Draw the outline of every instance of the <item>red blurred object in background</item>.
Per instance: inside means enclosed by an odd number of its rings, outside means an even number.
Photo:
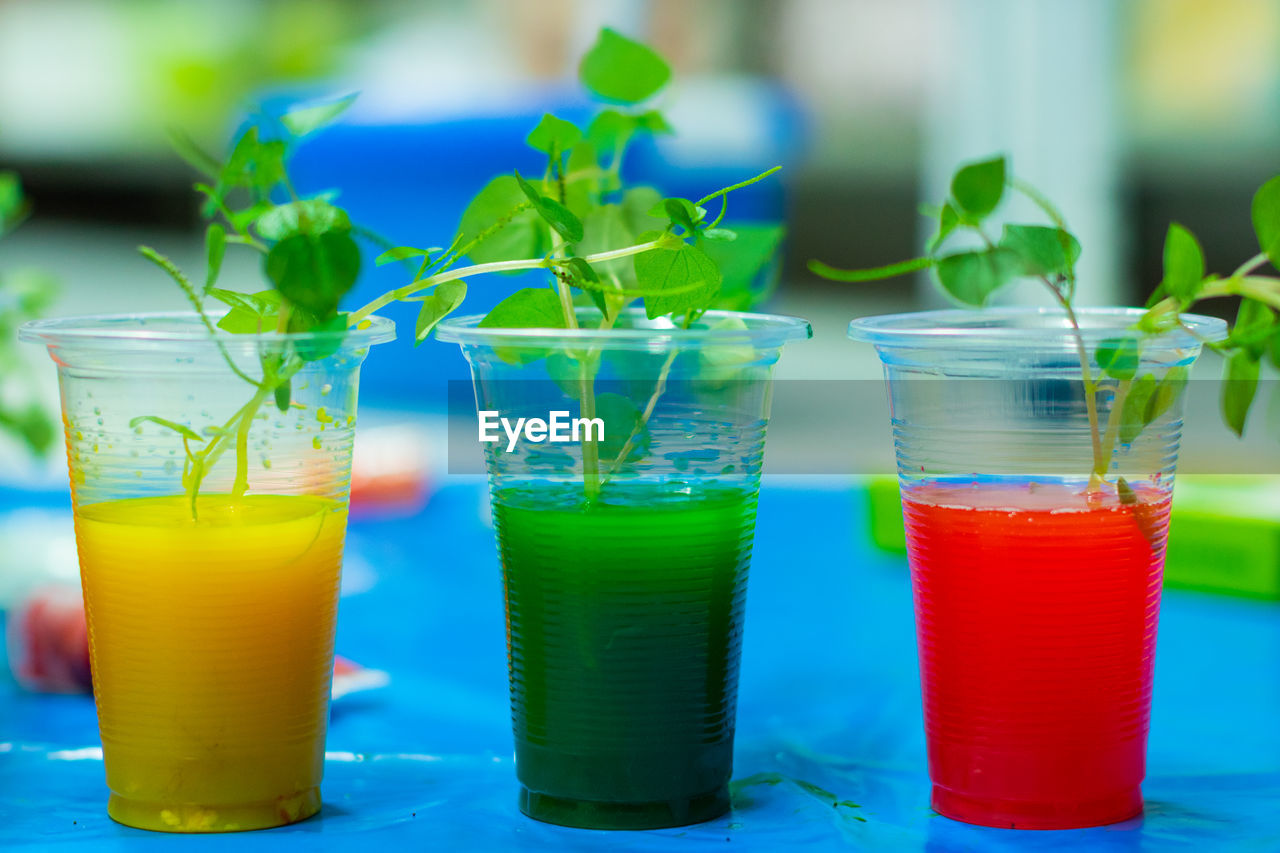
[[[51,586],[37,589],[11,616],[8,632],[8,658],[15,678],[26,689],[39,692],[72,693],[91,692],[92,686],[86,623],[80,589],[64,586]]]
[[[406,517],[416,514],[426,506],[431,490],[430,466],[427,449],[432,437],[426,431],[407,423],[372,426],[356,437],[352,469],[350,508],[352,517],[360,519]]]
[[[24,689],[34,692],[57,693],[91,693],[92,685],[86,623],[80,589],[66,586],[46,586],[38,589],[14,610],[8,628],[8,658],[15,678]],[[332,695],[335,700],[346,695],[385,686],[390,680],[387,673],[365,667],[341,657],[335,657]]]

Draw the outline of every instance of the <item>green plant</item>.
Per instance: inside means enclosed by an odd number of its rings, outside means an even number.
[[[422,302],[415,334],[419,341],[466,296],[461,280],[476,275],[544,269],[551,275],[550,287],[516,290],[493,310],[486,325],[576,328],[574,302],[588,300],[600,311],[599,328],[611,328],[621,309],[640,298],[649,317],[670,316],[688,326],[710,308],[725,304],[747,307],[759,296],[751,288],[783,238],[781,225],[749,226],[733,230],[722,227],[730,193],[775,173],[778,167],[696,199],[666,198],[653,186],[627,186],[622,171],[629,145],[640,135],[673,132],[662,114],[648,105],[671,77],[667,63],[649,48],[605,28],[580,64],[581,83],[606,104],[584,129],[547,113],[527,137],[528,146],[547,155],[543,174],[530,180],[516,171],[494,177],[467,206],[452,244],[447,250],[399,247],[382,254],[377,263],[412,260],[418,267],[413,281],[370,302],[352,315],[354,322],[396,299]],[[469,267],[456,266],[464,256],[474,262]],[[704,204],[720,208],[712,218]]]
[[[141,416],[181,435],[187,458],[183,481],[193,508],[202,478],[233,443],[238,461],[233,496],[248,490],[246,448],[249,427],[261,406],[271,398],[282,410],[290,406],[289,380],[306,361],[325,357],[341,342],[340,331],[361,325],[375,311],[396,301],[421,303],[414,336],[419,343],[466,298],[467,280],[488,274],[546,270],[548,286],[517,289],[493,308],[482,326],[578,328],[580,306],[596,308],[595,328],[612,329],[624,308],[640,299],[649,318],[665,317],[688,329],[713,307],[746,308],[765,295],[770,284],[762,274],[783,238],[781,225],[749,225],[733,230],[723,227],[730,193],[774,174],[775,168],[693,200],[664,196],[653,187],[628,185],[622,172],[628,148],[639,135],[671,133],[665,118],[650,103],[671,77],[667,63],[649,48],[606,28],[581,62],[580,80],[604,104],[585,129],[548,113],[528,135],[527,144],[547,157],[541,176],[526,176],[514,171],[492,178],[468,204],[449,248],[394,246],[354,224],[329,194],[300,197],[288,176],[288,159],[298,140],[339,116],[353,98],[289,112],[269,126],[254,125],[241,135],[226,160],[215,158],[178,133],[173,138],[178,152],[208,179],[195,187],[205,198],[207,273],[199,285],[149,246],[141,253],[175,279],[217,341],[217,332],[331,332],[332,347],[303,349],[287,340],[262,353],[259,376],[250,376],[223,350],[230,368],[254,389],[248,402],[222,425],[197,430],[152,416]],[[339,302],[354,284],[362,264],[359,237],[384,246],[376,264],[401,263],[414,272],[410,281],[347,314],[338,310]],[[217,287],[223,256],[230,245],[259,252],[270,288],[250,295]],[[602,472],[595,445],[583,444],[585,487],[591,496],[636,443],[647,414],[635,411],[636,428],[611,467]],[[594,417],[596,356],[588,351],[575,360],[575,379],[584,417]],[[229,307],[216,322],[204,309],[208,297]],[[669,360],[656,386],[663,388]]]
[[[1225,277],[1206,272],[1204,254],[1195,236],[1176,222],[1168,230],[1164,250],[1164,277],[1147,303],[1147,311],[1129,333],[1100,342],[1092,355],[1087,351],[1075,313],[1076,265],[1082,248],[1057,209],[1035,188],[1009,174],[1004,156],[962,166],[952,177],[949,199],[925,212],[938,223],[923,256],[877,268],[843,270],[812,260],[809,268],[824,278],[850,282],[871,281],[929,269],[942,290],[963,306],[982,307],[993,293],[1016,279],[1032,280],[1045,287],[1061,307],[1074,331],[1092,436],[1091,488],[1104,483],[1116,442],[1129,443],[1174,403],[1187,381],[1187,369],[1176,366],[1159,379],[1150,373],[1138,374],[1142,338],[1181,324],[1180,315],[1202,300],[1230,296],[1242,297],[1237,317],[1226,340],[1204,343],[1227,359],[1221,400],[1223,415],[1230,429],[1242,435],[1264,357],[1280,368],[1280,328],[1275,311],[1280,308],[1280,278],[1257,272],[1268,264],[1280,269],[1280,175],[1265,182],[1252,199],[1252,220],[1261,250]],[[985,224],[1010,191],[1024,195],[1044,213],[1050,224],[1006,224],[997,239]],[[1104,389],[1115,395],[1105,424],[1098,423],[1097,396]],[[974,248],[943,251],[952,237],[962,234],[976,237]],[[1129,489],[1121,477],[1116,485],[1123,497]]]
[[[204,196],[203,215],[209,221],[205,234],[207,269],[203,282],[197,285],[169,259],[149,246],[138,247],[143,256],[166,272],[182,290],[219,347],[230,369],[254,389],[248,401],[223,424],[197,430],[148,414],[132,420],[133,428],[148,420],[181,436],[185,453],[183,480],[194,519],[200,483],[222,454],[234,446],[236,461],[233,498],[248,491],[248,435],[255,416],[269,399],[283,412],[291,405],[291,378],[308,362],[326,358],[339,348],[349,317],[337,310],[339,302],[355,283],[361,264],[360,234],[345,211],[333,204],[329,193],[300,197],[288,175],[288,160],[298,141],[339,116],[355,98],[302,108],[280,116],[271,138],[258,124],[243,132],[224,161],[211,156],[179,132],[172,135],[176,150],[207,179],[194,186]],[[272,287],[256,293],[241,293],[216,286],[228,246],[242,246],[261,255],[264,275]],[[217,329],[232,333],[323,333],[301,342],[284,336],[279,345],[260,348],[260,375],[254,378],[236,363],[217,334]],[[209,297],[224,304],[228,310],[215,321],[204,307]]]
[[[56,294],[56,285],[46,273],[32,269],[5,270],[0,277],[0,376],[7,381],[17,380],[31,386],[33,382],[23,360],[14,346],[18,327],[25,321],[36,318],[46,310]],[[0,429],[12,434],[22,441],[34,452],[42,455],[52,446],[55,432],[54,426],[43,407],[32,399],[33,395],[31,387],[17,402],[10,398],[11,388],[0,387]],[[0,238],[27,219],[31,207],[15,172],[0,170]]]

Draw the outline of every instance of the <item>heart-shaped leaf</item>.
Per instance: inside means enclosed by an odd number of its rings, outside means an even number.
[[[951,186],[951,195],[957,206],[971,217],[980,220],[995,210],[1003,196],[1006,178],[1006,162],[1002,156],[993,159],[964,166],[954,175]]]

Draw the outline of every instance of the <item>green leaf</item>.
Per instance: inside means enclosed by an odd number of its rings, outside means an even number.
[[[420,344],[430,333],[438,323],[459,307],[465,298],[467,287],[463,280],[444,281],[436,286],[430,295],[423,299],[415,327],[415,345]]]
[[[29,214],[30,206],[24,195],[20,179],[14,171],[0,170],[0,236],[15,227]]]
[[[375,260],[375,265],[379,267],[389,263],[406,260],[419,257],[430,259],[430,254],[429,250],[420,249],[412,247],[403,246],[393,248],[386,251],[379,255]]]
[[[980,220],[995,210],[1003,196],[1006,177],[1006,163],[1002,156],[993,159],[964,166],[954,176],[951,185],[951,196],[961,210],[976,219]]]
[[[623,206],[616,204],[607,204],[594,208],[583,220],[584,236],[576,245],[577,252],[582,255],[590,255],[630,245],[635,241],[635,234],[627,223]],[[630,281],[633,277],[631,261],[626,257],[599,263],[597,272],[607,277],[615,277],[622,281]]]
[[[224,228],[216,223],[211,223],[206,230],[207,274],[204,288],[206,292],[214,286],[220,272],[226,249],[226,233]]]
[[[1135,376],[1139,360],[1139,343],[1135,337],[1114,337],[1102,340],[1097,347],[1095,357],[1098,366],[1107,375],[1120,380],[1129,380]]]
[[[650,320],[668,314],[679,314],[706,309],[719,293],[722,276],[715,262],[701,249],[693,245],[683,244],[675,249],[657,249],[634,256],[634,268],[638,284],[649,293],[644,299],[646,314]]]
[[[1136,505],[1139,501],[1136,493],[1123,476],[1117,477],[1116,486],[1117,494],[1120,504],[1125,505]]]
[[[564,168],[564,205],[582,220],[597,207],[597,200],[604,191],[604,183],[606,175],[597,162],[595,148],[590,142],[580,141],[571,148]]]
[[[258,217],[255,224],[259,235],[268,240],[281,240],[296,234],[319,234],[329,231],[350,231],[351,223],[346,211],[321,199],[308,199],[274,206],[268,209]]]
[[[650,211],[650,216],[665,215],[673,225],[678,225],[684,228],[687,233],[691,235],[696,233],[698,226],[705,218],[706,210],[696,205],[691,201],[681,198],[665,198],[659,206]]]
[[[548,353],[546,359],[546,369],[548,376],[567,397],[580,401],[582,394],[584,363],[576,357],[582,353],[559,350]]]
[[[825,279],[844,282],[864,282],[891,278],[931,267],[935,262],[932,258],[922,257],[871,268],[859,269],[842,269],[830,266],[820,261],[811,260],[808,266],[813,273]]]
[[[135,429],[145,422],[151,422],[176,432],[191,441],[204,441],[203,437],[184,425],[156,416],[144,416],[133,417],[129,422],[129,428]]]
[[[1202,250],[1198,242],[1189,230],[1177,223],[1171,223],[1167,232],[1164,250],[1164,277],[1159,286],[1164,292],[1186,303],[1192,301],[1196,297],[1205,275],[1205,263]]]
[[[4,270],[3,279],[0,279],[0,289],[10,297],[9,312],[16,308],[17,319],[35,318],[43,314],[55,301],[59,293],[58,281],[47,272],[41,269],[29,267],[20,267]],[[0,316],[4,316],[5,311],[0,310]],[[0,332],[0,341],[4,335]]]
[[[282,140],[260,141],[258,129],[252,126],[240,138],[219,174],[219,185],[230,187],[244,186],[256,189],[261,192],[268,191],[283,179],[285,174],[284,161],[286,146]]]
[[[1022,267],[1021,274],[1031,276],[1070,275],[1081,253],[1081,245],[1075,237],[1063,229],[1043,226],[1005,225],[1000,245],[1018,256]]]
[[[1226,361],[1221,403],[1224,420],[1237,435],[1242,437],[1248,413],[1255,395],[1260,371],[1260,363],[1244,351],[1238,351]]]
[[[300,339],[294,342],[296,353],[305,361],[319,361],[332,355],[340,348],[345,338],[348,318],[346,313],[337,313],[323,320],[319,320],[309,312],[295,306],[289,315],[288,331],[292,333],[321,333],[318,337],[307,339]]]
[[[567,266],[571,269],[576,280],[587,282],[597,282],[600,280],[598,275],[588,262],[580,257],[571,257],[567,259]]]
[[[0,222],[9,219],[16,213],[23,203],[23,193],[20,178],[16,173],[10,170],[0,170]]]
[[[938,221],[938,231],[929,239],[925,250],[931,254],[935,252],[960,223],[959,216],[951,203],[947,201],[937,213]]]
[[[360,251],[350,232],[334,230],[313,234],[295,234],[275,243],[264,261],[265,273],[286,300],[326,320],[334,313],[341,298],[354,286],[360,267]]]
[[[601,460],[616,460],[630,441],[630,447],[623,461],[634,462],[644,457],[649,450],[650,436],[641,410],[634,402],[624,395],[612,392],[603,392],[595,395],[595,415],[604,422],[604,436],[602,441],[595,443]]]
[[[584,137],[581,130],[571,122],[559,118],[547,112],[526,139],[528,145],[536,150],[549,154],[562,154],[568,151]]]
[[[36,453],[43,456],[52,445],[55,438],[55,428],[53,423],[40,405],[34,403],[27,406],[16,416],[15,425],[18,432],[31,449]]]
[[[713,307],[734,310],[750,310],[766,297],[777,281],[780,264],[774,263],[787,231],[783,225],[753,223],[736,226],[737,239],[731,242],[705,242],[700,246],[715,262],[722,275],[721,289]],[[765,276],[761,274],[768,268],[772,274]]]
[[[496,305],[478,325],[482,328],[565,328],[566,324],[559,299],[556,293],[546,288],[524,288],[516,291]]]
[[[1147,408],[1145,423],[1149,424],[1169,410],[1176,402],[1187,384],[1189,377],[1189,367],[1179,365],[1169,368],[1164,377],[1160,380]]]
[[[664,209],[655,216],[653,212],[661,203],[662,197],[659,191],[653,187],[641,185],[632,187],[624,191],[620,202],[623,221],[635,236],[652,229],[661,227],[661,223],[666,221],[666,214]]]
[[[262,313],[261,308],[255,304],[248,294],[217,288],[211,288],[206,291],[206,295],[210,296],[233,308],[242,307],[249,311],[260,314]]]
[[[1280,268],[1280,175],[1276,175],[1261,186],[1253,198],[1251,209],[1252,222],[1262,251],[1266,254],[1273,266]]]
[[[1131,444],[1152,419],[1148,417],[1150,405],[1159,385],[1153,374],[1147,373],[1136,379],[1130,388],[1123,404],[1118,435],[1121,444]]]
[[[586,137],[598,151],[604,152],[611,151],[620,144],[624,143],[637,132],[644,131],[654,134],[668,134],[674,132],[660,112],[652,110],[641,113],[624,113],[614,109],[605,109],[596,116],[588,127]]]
[[[583,57],[579,70],[580,79],[587,88],[601,98],[624,103],[638,103],[656,94],[670,78],[670,70],[665,60],[649,47],[625,37],[610,28],[603,28],[595,43]]]
[[[944,291],[963,304],[974,306],[983,306],[991,294],[1014,278],[1020,270],[1019,258],[1007,250],[998,247],[994,249],[979,250],[948,255],[937,260],[935,270],[938,280]]]
[[[291,377],[285,379],[275,387],[273,394],[275,403],[278,409],[282,413],[288,413],[291,401]]]
[[[724,242],[733,242],[738,238],[738,234],[735,230],[717,227],[705,229],[702,233],[701,237],[711,241]]]
[[[304,136],[333,122],[354,103],[358,95],[354,93],[337,100],[313,106],[294,109],[281,116],[281,122],[293,136]]]
[[[576,215],[558,201],[542,195],[517,172],[515,177],[519,187],[538,214],[568,242],[575,243],[583,238],[583,225]]]
[[[281,299],[280,294],[273,290],[255,294],[248,294],[211,287],[205,294],[231,307],[231,311],[218,320],[217,327],[235,334],[255,334],[275,328]]]
[[[262,315],[240,307],[235,307],[219,319],[216,324],[217,327],[233,334],[256,334],[268,328]]]
[[[539,257],[549,249],[548,238],[540,216],[535,212],[516,179],[510,175],[501,175],[491,180],[471,201],[462,216],[456,240],[461,252],[477,263],[482,263]]]
[[[1276,323],[1276,314],[1265,304],[1253,299],[1246,298],[1241,301],[1235,322],[1231,329],[1227,345],[1247,350],[1252,358],[1260,359],[1266,350]]]
[[[198,172],[210,178],[218,179],[221,169],[221,165],[215,157],[208,153],[184,131],[177,127],[170,127],[167,133],[171,147],[179,157]]]
[[[276,314],[266,315],[242,306],[236,306],[216,322],[217,327],[233,334],[257,334],[274,328],[276,323]]]

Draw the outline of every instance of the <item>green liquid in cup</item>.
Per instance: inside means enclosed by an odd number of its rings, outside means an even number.
[[[506,587],[512,703],[521,809],[531,817],[559,824],[596,828],[651,828],[682,825],[710,819],[727,812],[745,592],[756,508],[755,492],[702,486],[694,496],[656,485],[610,485],[602,499],[586,508],[581,485],[551,485],[497,490],[493,503]]]

